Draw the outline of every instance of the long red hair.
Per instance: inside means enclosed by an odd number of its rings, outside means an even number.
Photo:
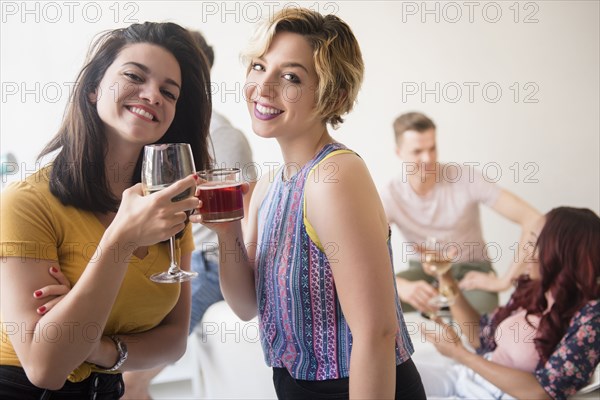
[[[494,328],[517,309],[527,310],[526,316],[537,315],[541,317],[535,342],[536,349],[543,363],[548,359],[564,335],[574,314],[591,300],[600,298],[600,219],[595,213],[588,209],[560,207],[552,210],[546,214],[546,221],[537,241],[540,280],[532,280],[525,276],[519,277],[516,289],[507,305],[499,309],[493,320]],[[547,291],[551,293],[554,299],[554,303],[549,311],[545,313],[548,306],[546,295]]]

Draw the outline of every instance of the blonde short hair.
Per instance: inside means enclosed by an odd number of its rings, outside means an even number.
[[[350,27],[336,15],[322,15],[314,11],[303,8],[287,8],[277,13],[270,19],[263,22],[257,29],[247,49],[242,55],[242,59],[250,71],[252,58],[260,57],[266,53],[275,35],[280,32],[288,32],[300,34],[307,40],[312,47],[318,81],[316,93],[316,112],[323,117],[323,122],[331,124],[334,129],[344,120],[340,117],[351,111],[353,107],[363,79],[364,71],[364,65],[359,45]]]

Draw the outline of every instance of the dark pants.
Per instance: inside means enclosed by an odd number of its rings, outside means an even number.
[[[464,296],[467,300],[480,314],[489,313],[498,307],[499,303],[499,298],[498,293],[481,290],[462,291]],[[487,273],[493,270],[491,263],[485,262],[470,262],[453,264],[451,271],[452,275],[455,280],[459,281],[470,271],[477,271]],[[436,280],[434,277],[424,272],[422,265],[419,261],[410,260],[408,269],[398,273],[397,276],[410,281],[425,280],[432,285]],[[409,303],[401,302],[403,312],[410,312],[415,310]]]
[[[107,374],[93,373],[86,379],[82,382],[74,383],[67,381],[61,389],[54,391],[39,388],[33,385],[28,379],[23,369],[19,367],[9,366],[0,366],[0,399],[5,400],[81,400],[85,399],[96,400],[101,400],[118,399],[124,394],[124,386],[121,374]]]
[[[314,400],[349,399],[349,378],[319,381],[297,380],[291,377],[286,368],[273,368],[273,379],[276,392],[279,400]],[[395,399],[408,399],[413,400],[426,399],[425,393],[420,376],[412,360],[410,359],[396,367],[396,390]]]

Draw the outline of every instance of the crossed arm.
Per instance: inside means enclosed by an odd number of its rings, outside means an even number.
[[[49,275],[49,269],[59,267],[55,261],[20,257],[3,257],[0,269],[2,323],[15,323],[19,331],[9,337],[18,358],[29,379],[35,386],[51,389],[58,389],[62,387],[68,375],[85,361],[96,363],[104,367],[111,367],[117,359],[117,352],[113,341],[99,334],[92,338],[86,330],[91,326],[97,327],[97,332],[103,332],[128,267],[129,259],[133,250],[129,244],[136,243],[140,246],[147,246],[164,240],[183,229],[186,216],[184,211],[196,207],[198,200],[193,198],[173,203],[170,199],[185,188],[194,185],[194,179],[189,177],[152,196],[143,196],[140,184],[125,191],[120,209],[98,244],[96,252],[87,266],[82,266],[82,273],[76,285],[68,290],[48,296],[35,296],[37,290],[58,284],[55,275]],[[123,335],[122,339],[130,344],[130,356],[122,368],[126,369],[149,368],[161,362],[175,361],[185,350],[189,309],[189,288],[184,284],[178,303],[157,328],[135,336]],[[46,334],[51,327],[62,327],[62,334],[50,339]],[[189,269],[190,259],[188,254],[181,266]],[[61,296],[60,301],[47,303],[54,295]],[[120,249],[116,258],[114,252],[101,250],[110,248]],[[49,305],[47,311],[39,308],[44,304]]]

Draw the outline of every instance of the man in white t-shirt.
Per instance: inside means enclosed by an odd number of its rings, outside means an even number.
[[[521,260],[513,264],[503,278],[498,278],[494,273],[483,237],[478,204],[483,203],[508,219],[522,226],[520,248],[525,247],[527,234],[539,216],[539,212],[518,197],[487,180],[480,171],[467,164],[461,165],[457,163],[442,164],[437,162],[436,125],[424,114],[413,112],[399,116],[394,123],[396,139],[396,153],[403,163],[402,174],[391,181],[380,192],[389,223],[397,225],[408,244],[403,250],[409,250],[409,269],[397,274],[397,287],[404,311],[416,310],[429,313],[436,309],[427,302],[439,292],[432,284],[436,280],[430,275],[425,273],[417,249],[424,245],[428,237],[441,238],[457,250],[453,257],[452,273],[457,280],[463,280],[461,287],[465,290],[465,296],[479,312],[489,312],[498,306],[498,292],[508,288],[512,279],[520,270]]]

